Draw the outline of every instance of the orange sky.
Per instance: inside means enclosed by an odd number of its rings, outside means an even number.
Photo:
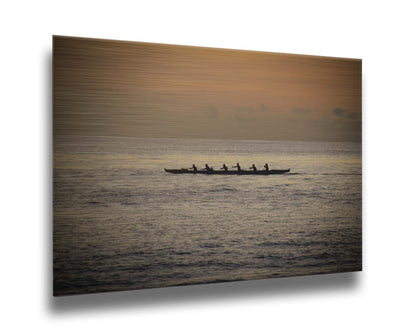
[[[220,49],[65,37],[55,36],[53,42],[54,134],[137,136],[146,137],[186,137],[236,139],[300,140],[335,141],[361,141],[361,60]]]

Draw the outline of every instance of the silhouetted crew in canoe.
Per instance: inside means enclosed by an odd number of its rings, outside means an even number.
[[[192,166],[193,173],[194,171],[196,174],[197,171],[197,169],[194,163]]]
[[[224,163],[221,169],[225,170],[223,171],[228,171],[228,168]]]
[[[208,171],[213,171],[214,169],[213,168],[208,166],[208,164],[205,164],[205,170]]]
[[[236,166],[232,166],[233,168],[237,168],[237,169],[240,173],[241,170],[241,168],[238,162]]]
[[[257,169],[255,165],[253,163],[252,166],[249,168],[252,169],[253,171],[257,171]]]
[[[265,171],[269,171],[269,167],[267,162],[264,166]]]

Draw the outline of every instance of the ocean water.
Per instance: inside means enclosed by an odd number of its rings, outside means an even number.
[[[54,295],[60,295],[256,279],[362,270],[362,200],[361,143],[307,142],[288,142],[241,140],[175,139],[63,136],[54,138],[53,206],[54,210],[53,243]],[[254,162],[260,170],[266,161],[271,169],[292,169],[288,174],[261,176],[171,174],[164,172],[164,168],[190,167],[194,163],[200,168],[206,163],[218,169],[225,163],[230,166],[237,162],[246,169]]]

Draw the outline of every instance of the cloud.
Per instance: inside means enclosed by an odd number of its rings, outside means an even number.
[[[355,112],[351,112],[347,114],[346,117],[350,119],[357,119],[358,117],[358,113]]]
[[[349,119],[357,119],[358,117],[358,113],[356,112],[352,112],[346,109],[340,108],[339,107],[332,110],[332,114],[333,114],[336,116]]]
[[[291,109],[291,113],[292,112],[296,114],[300,114],[302,115],[307,114],[311,112],[309,109],[300,108],[296,107],[294,107]]]
[[[344,116],[350,112],[346,109],[343,109],[338,107],[338,108],[333,109],[332,112],[334,115],[339,116]]]
[[[264,104],[260,104],[260,109],[259,110],[260,112],[264,112],[268,111],[268,109]]]
[[[210,105],[203,107],[201,110],[202,112],[207,118],[214,119],[218,118],[219,114],[218,108],[212,105]]]
[[[263,105],[265,104],[260,104],[258,108],[254,108],[251,106],[243,107],[239,107],[235,109],[239,112],[249,113],[254,112],[267,112],[268,110],[267,106]]]

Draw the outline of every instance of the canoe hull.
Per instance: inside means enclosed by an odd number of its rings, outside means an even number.
[[[240,170],[242,171],[232,170],[225,171],[221,170],[211,170],[213,171],[199,170],[195,171],[187,169],[166,169],[165,167],[165,171],[169,173],[180,174],[194,174],[217,175],[267,175],[282,174],[290,172],[290,169],[278,170],[267,170],[269,171],[263,170],[254,171],[250,170]]]

